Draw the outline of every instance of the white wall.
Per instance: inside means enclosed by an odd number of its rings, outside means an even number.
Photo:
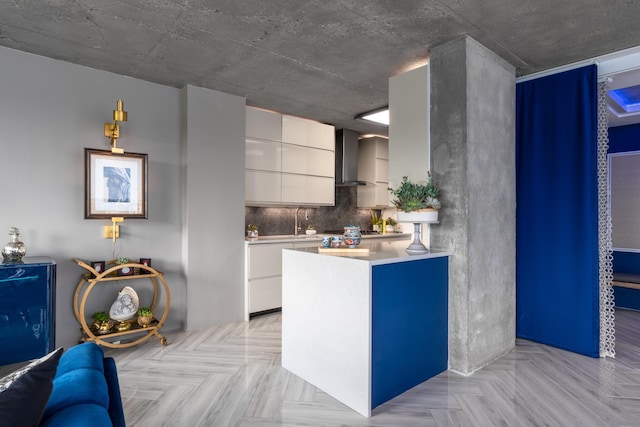
[[[425,65],[395,76],[389,79],[389,103],[390,115],[389,138],[389,188],[398,188],[404,175],[414,182],[426,182],[427,172],[430,168],[430,148],[429,143],[430,121],[429,66]],[[411,223],[399,223],[401,230],[406,233],[414,233],[414,227]],[[428,226],[423,224],[421,240],[429,247]],[[388,216],[394,213],[395,208],[384,211],[383,216]]]
[[[0,47],[0,169],[0,193],[3,197],[0,203],[0,245],[8,242],[7,230],[11,226],[20,227],[22,241],[27,245],[27,256],[50,256],[57,261],[57,345],[67,347],[77,343],[80,337],[79,326],[73,314],[72,298],[82,270],[70,258],[77,257],[87,260],[112,260],[112,240],[102,238],[102,229],[108,220],[84,220],[84,148],[110,149],[108,141],[103,135],[103,123],[111,120],[118,98],[122,99],[130,120],[122,124],[119,145],[129,152],[147,153],[149,157],[148,198],[149,219],[127,220],[121,225],[122,238],[118,240],[116,255],[132,258],[151,257],[153,267],[163,270],[173,295],[166,330],[184,326],[187,311],[186,280],[182,270],[181,111],[181,90]],[[92,293],[88,305],[92,311],[109,308],[121,284]],[[223,211],[216,221],[222,228],[228,224],[224,214],[243,218],[242,206],[237,212]],[[218,196],[208,199],[212,207],[224,202]],[[243,234],[241,225],[237,239]],[[243,162],[237,168],[243,170]]]
[[[430,163],[429,142],[429,99],[429,66],[425,65],[389,79],[389,101],[390,115],[389,138],[389,183],[391,188],[397,188],[403,176],[407,176],[413,182],[425,182]]]

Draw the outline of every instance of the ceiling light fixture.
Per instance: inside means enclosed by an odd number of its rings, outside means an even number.
[[[357,120],[364,120],[387,126],[389,125],[389,110],[388,106],[374,110],[359,114],[354,118]]]

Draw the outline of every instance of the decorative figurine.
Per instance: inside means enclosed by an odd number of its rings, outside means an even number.
[[[5,246],[2,251],[2,255],[4,260],[14,262],[20,262],[26,254],[26,247],[24,243],[19,240],[19,229],[16,227],[9,227],[9,234],[11,238],[9,242]]]

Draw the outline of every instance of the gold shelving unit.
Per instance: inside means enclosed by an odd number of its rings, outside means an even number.
[[[77,258],[72,258],[79,266],[87,270],[81,277],[74,294],[73,305],[76,318],[81,325],[83,337],[82,342],[90,341],[109,348],[125,348],[137,345],[155,336],[159,338],[162,345],[167,345],[167,340],[158,332],[163,326],[169,311],[170,303],[170,292],[163,273],[143,264],[129,263],[116,265],[114,260],[107,262],[105,270],[101,273],[92,268],[89,264]],[[151,324],[145,327],[138,325],[134,319],[129,321],[130,328],[123,331],[115,331],[102,334],[98,333],[92,329],[91,325],[87,323],[85,310],[87,299],[93,288],[99,284],[117,283],[117,281],[150,279],[153,286],[153,300],[150,308],[154,311],[161,292],[165,292],[166,304],[160,319],[155,318]],[[112,342],[115,337],[134,337],[135,339],[125,342]],[[125,268],[133,269],[133,275],[118,275],[118,271]]]

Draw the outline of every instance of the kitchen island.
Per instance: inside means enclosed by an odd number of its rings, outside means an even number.
[[[364,256],[320,254],[317,248],[283,249],[282,304],[282,366],[335,398],[364,416],[370,417],[372,409],[447,369],[448,357],[448,252],[411,255],[406,254],[406,242],[373,241],[361,244],[358,248],[369,248],[370,253]]]
[[[282,305],[282,288],[281,284],[282,268],[282,249],[295,249],[321,246],[322,237],[328,234],[310,235],[304,234],[300,235],[271,235],[245,239],[245,320],[264,314],[279,311]],[[363,236],[363,243],[373,241],[390,241],[407,240],[411,238],[411,233],[390,233],[388,234],[372,234]]]

